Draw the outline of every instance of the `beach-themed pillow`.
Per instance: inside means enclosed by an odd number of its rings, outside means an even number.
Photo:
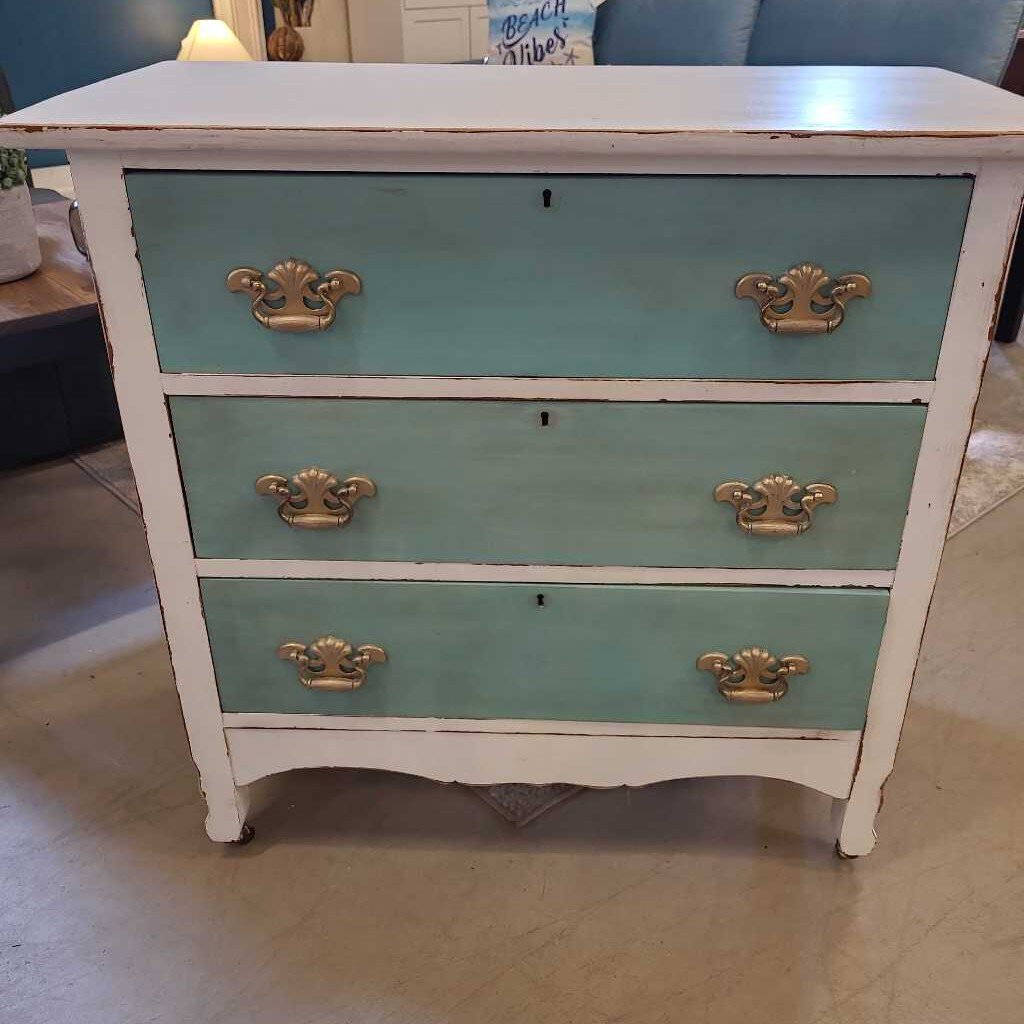
[[[521,65],[547,64],[564,65],[593,65],[593,37],[596,8],[595,0],[488,0],[489,42],[488,64]]]

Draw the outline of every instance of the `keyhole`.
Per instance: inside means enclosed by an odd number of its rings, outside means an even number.
[[[549,426],[549,412],[545,410],[540,413],[540,423],[543,428]]]
[[[536,595],[536,602],[539,607],[543,607],[545,604],[545,596],[542,592]]]
[[[552,191],[546,188],[542,192],[543,204],[544,208],[551,208]]]

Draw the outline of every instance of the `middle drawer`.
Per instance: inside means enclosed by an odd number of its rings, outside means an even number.
[[[186,397],[169,399],[197,556],[212,558],[267,558],[706,567],[889,569],[895,566],[926,409],[921,406],[228,398]],[[318,505],[314,481],[292,477],[317,467],[341,481],[358,476],[374,481],[377,493],[352,503],[352,515],[343,527],[328,513],[316,521],[325,528],[307,528]],[[755,506],[739,519],[776,521],[741,529],[735,507],[718,488],[726,483],[746,484]],[[256,479],[275,475],[296,494],[289,508],[278,510],[285,498],[255,491]],[[830,484],[836,500],[805,513],[800,504],[809,484]],[[784,507],[785,483],[768,488],[768,501],[753,488],[769,474],[791,478],[793,491]],[[326,506],[340,505],[328,493]]]

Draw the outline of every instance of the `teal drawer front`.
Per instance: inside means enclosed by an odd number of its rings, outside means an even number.
[[[968,178],[431,175],[163,172],[127,173],[127,187],[161,364],[165,371],[382,375],[756,378],[779,379],[927,379],[933,376],[972,187]],[[282,334],[260,327],[250,315],[248,298],[226,291],[225,276],[235,267],[268,270],[289,256],[306,260],[320,272],[341,268],[361,275],[363,294],[342,299],[335,324],[322,333]],[[736,279],[752,271],[777,275],[808,260],[830,273],[863,272],[873,281],[873,296],[851,302],[846,320],[834,335],[772,335],[760,325],[755,303],[734,297]]]
[[[895,566],[925,414],[922,406],[663,403],[527,402],[173,397],[170,402],[196,550],[201,557],[681,566],[888,569]],[[714,487],[728,480],[752,483],[770,473],[786,473],[801,484],[826,482],[838,488],[839,501],[815,511],[812,529],[794,538],[751,537],[737,527],[732,506],[713,500]],[[277,499],[255,494],[254,481],[267,473],[288,477],[314,465],[340,476],[369,476],[378,486],[378,496],[360,501],[345,528],[310,530],[287,526],[276,514]]]
[[[202,592],[223,711],[244,712],[634,722],[849,729],[861,729],[888,603],[885,591],[706,587],[660,587],[203,579]],[[733,652],[758,645],[779,656],[799,654],[811,661],[809,674],[793,678],[788,695],[778,702],[744,706],[723,699],[711,674],[696,669],[696,658],[709,651]],[[295,664],[276,658],[277,645],[290,640],[307,644],[331,633],[357,645],[374,644],[385,648],[389,661],[370,666],[365,686],[350,692],[316,692],[300,684]]]

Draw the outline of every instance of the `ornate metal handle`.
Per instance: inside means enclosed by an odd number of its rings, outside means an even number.
[[[334,322],[337,304],[344,296],[361,294],[362,286],[359,276],[350,270],[330,270],[321,277],[307,262],[292,258],[278,263],[264,276],[260,270],[243,267],[234,269],[227,275],[226,284],[229,291],[246,293],[252,299],[251,314],[262,326],[275,331],[296,333],[326,330]]]
[[[762,703],[780,700],[787,694],[789,676],[806,674],[810,668],[809,660],[799,655],[789,655],[778,658],[760,647],[742,649],[731,657],[719,652],[704,653],[697,660],[696,665],[699,670],[709,671],[715,676],[719,693],[729,701],[745,703]]]
[[[355,503],[361,498],[377,496],[377,488],[374,482],[366,477],[354,476],[341,480],[324,469],[315,466],[300,471],[289,480],[283,476],[265,475],[254,481],[257,494],[275,496],[283,499],[278,508],[278,515],[289,526],[310,529],[337,528],[346,526],[353,517]]]
[[[814,483],[801,487],[789,476],[778,474],[764,477],[752,486],[744,482],[732,481],[721,483],[714,490],[715,501],[730,503],[736,510],[736,522],[740,529],[753,536],[785,537],[799,535],[812,527],[812,512],[819,505],[834,504],[838,498],[837,488],[827,483]]]
[[[777,278],[765,273],[747,273],[736,282],[735,291],[737,298],[752,298],[760,308],[760,319],[763,326],[773,333],[798,334],[832,333],[844,321],[846,303],[853,298],[870,296],[872,288],[870,279],[862,273],[846,273],[832,280],[820,265],[802,264],[791,268]]]
[[[299,680],[305,687],[316,690],[348,691],[360,688],[366,680],[368,666],[374,663],[383,663],[387,661],[387,655],[384,649],[375,645],[363,645],[354,650],[348,641],[330,635],[318,639],[309,645],[293,641],[284,642],[277,649],[277,656],[282,659],[294,661],[298,667]]]

